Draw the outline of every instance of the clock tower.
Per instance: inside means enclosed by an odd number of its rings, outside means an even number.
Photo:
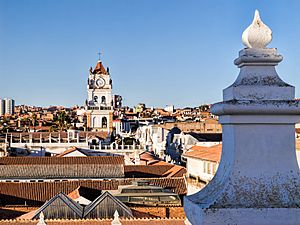
[[[99,59],[94,69],[91,67],[89,71],[89,75],[87,87],[88,96],[86,101],[87,117],[87,127],[92,129],[95,131],[105,131],[110,132],[112,129],[112,122],[113,110],[114,102],[112,92],[112,82],[109,71],[109,68],[105,69],[100,59]]]

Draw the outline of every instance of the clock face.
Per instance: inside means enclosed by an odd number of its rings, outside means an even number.
[[[102,87],[106,84],[105,83],[104,79],[100,78],[96,80],[96,84],[98,87]]]

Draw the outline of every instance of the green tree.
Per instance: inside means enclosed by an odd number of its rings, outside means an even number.
[[[67,129],[71,126],[70,121],[71,123],[71,120],[68,114],[64,111],[60,111],[54,116],[53,120],[54,124],[58,129],[59,130],[61,131]]]

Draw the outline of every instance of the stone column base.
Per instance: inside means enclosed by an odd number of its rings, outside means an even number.
[[[225,208],[219,209],[215,208],[209,209],[199,209],[195,212],[195,205],[189,213],[189,207],[187,206],[185,210],[189,215],[188,217],[190,222],[194,225],[300,225],[300,208]]]

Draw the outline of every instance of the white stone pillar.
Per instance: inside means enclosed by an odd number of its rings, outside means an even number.
[[[294,99],[294,87],[282,81],[274,67],[282,60],[282,56],[278,54],[276,49],[266,48],[267,44],[271,41],[271,31],[260,19],[257,10],[253,22],[243,34],[243,41],[247,48],[241,50],[235,63],[240,69],[240,74],[234,83],[223,91],[223,102],[214,104],[211,109],[212,113],[219,116],[219,121],[222,125],[223,135],[223,145],[221,161],[216,175],[210,183],[201,191],[185,198],[185,211],[189,220],[193,224],[248,224],[254,225],[262,224],[266,225],[283,224],[299,224],[300,214],[300,177],[299,168],[297,164],[295,146],[295,123],[300,121],[300,102]]]

